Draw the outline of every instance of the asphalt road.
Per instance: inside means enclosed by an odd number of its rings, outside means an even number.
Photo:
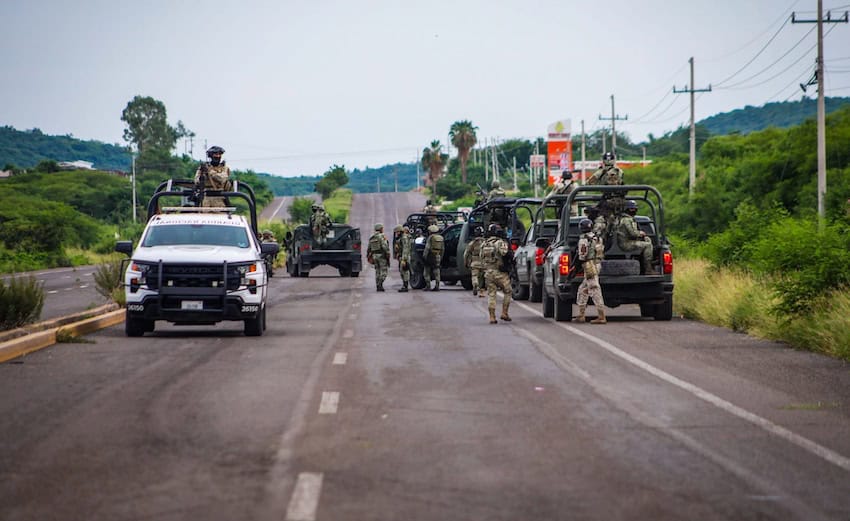
[[[274,198],[271,203],[264,208],[259,217],[260,221],[271,220],[277,220],[288,221],[290,218],[289,211],[289,207],[294,199],[294,196],[283,196]],[[312,198],[310,199],[319,200],[319,196],[316,194],[309,194],[301,197]]]
[[[11,275],[5,275],[1,278],[6,281],[13,277],[32,276],[42,283],[45,291],[45,300],[40,320],[46,320],[70,314],[106,304],[110,301],[97,293],[93,275],[97,268],[96,266],[80,266],[78,267],[62,268]]]
[[[850,364],[686,320],[654,322],[625,307],[612,310],[607,326],[575,325],[542,319],[539,304],[514,304],[511,323],[487,324],[486,302],[455,286],[437,292],[396,293],[400,284],[394,269],[383,293],[375,293],[371,268],[356,278],[339,278],[333,269],[319,268],[306,278],[275,277],[267,334],[259,339],[242,337],[240,324],[198,327],[157,326],[156,334],[126,339],[120,326],[89,335],[91,343],[59,345],[0,366],[0,514],[1,520],[94,519],[516,520],[521,519],[850,520]],[[389,229],[425,201],[416,194],[356,194],[351,216],[367,238],[375,221]]]

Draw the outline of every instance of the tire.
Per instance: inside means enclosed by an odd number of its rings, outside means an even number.
[[[471,277],[467,278],[468,277],[465,277],[460,280],[462,286],[464,290],[471,291],[473,287]]]
[[[655,310],[654,319],[660,321],[671,321],[673,314],[673,304],[672,295],[665,297],[665,302],[661,304],[655,305]]]
[[[350,277],[351,275],[351,267],[349,266],[347,267],[342,267],[338,269],[338,270],[340,277]]]
[[[309,275],[310,273],[308,269],[307,271],[300,271],[300,277],[309,277]]]
[[[572,304],[564,301],[560,298],[556,296],[553,300],[554,302],[554,312],[553,314],[556,321],[561,322],[570,321],[572,318]]]
[[[542,302],[542,286],[535,284],[533,280],[533,275],[529,274],[529,302]],[[531,273],[531,271],[528,272]]]
[[[425,280],[423,271],[422,266],[414,263],[411,267],[410,280],[410,287],[413,289],[423,289],[425,286]]]
[[[129,337],[139,337],[143,336],[148,326],[147,321],[143,319],[130,317],[129,312],[125,312],[125,335]]]
[[[641,303],[639,303],[641,317],[654,317],[656,310],[656,305]]]
[[[456,285],[458,281],[457,280],[454,280],[450,281],[443,283],[448,286],[454,286]]]
[[[352,271],[350,275],[350,276],[354,278],[359,277],[360,273],[359,271]]]
[[[145,323],[145,332],[153,332],[155,329],[155,321],[153,320],[146,320]]]
[[[245,336],[262,336],[263,332],[265,329],[265,308],[264,306],[258,314],[256,318],[244,320],[244,332]]]
[[[289,272],[291,277],[300,277],[299,269],[297,264],[296,264],[291,268],[293,269]]]
[[[621,276],[635,276],[640,274],[640,261],[632,259],[611,259],[607,260],[603,260],[600,275]]]
[[[555,304],[554,302],[554,298],[550,297],[544,288],[542,291],[542,309],[543,317],[548,318],[552,318],[554,315],[554,308]]]
[[[513,300],[521,301],[528,300],[529,295],[529,291],[528,287],[524,285],[519,281],[518,276],[515,269],[511,272],[511,276],[512,296]]]

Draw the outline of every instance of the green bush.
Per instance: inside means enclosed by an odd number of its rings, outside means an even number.
[[[43,284],[39,282],[32,276],[24,278],[13,278],[6,282],[0,279],[0,330],[13,329],[34,322],[40,318],[44,302],[44,293]]]
[[[120,304],[123,306],[125,302],[125,296],[123,282],[124,270],[122,269],[125,265],[120,258],[99,265],[93,275],[95,283],[96,290],[99,294]]]
[[[314,203],[314,200],[306,197],[295,197],[289,207],[290,221],[294,224],[307,224],[312,213],[311,207]]]

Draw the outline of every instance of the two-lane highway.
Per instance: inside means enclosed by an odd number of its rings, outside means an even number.
[[[282,519],[491,520],[498,519],[845,520],[850,518],[850,373],[845,363],[686,320],[654,322],[627,308],[612,309],[608,325],[561,323],[542,318],[539,304],[513,303],[511,323],[487,324],[486,302],[455,286],[436,292],[396,293],[400,280],[393,266],[383,294],[375,291],[371,267],[358,278],[339,278],[334,269],[318,268],[307,278],[274,277],[268,330],[262,338],[244,338],[239,324],[184,328],[158,324],[154,334],[128,340],[119,326],[89,336],[94,343],[57,346],[0,366],[0,436],[7,443],[0,455],[0,519]],[[356,194],[351,217],[367,239],[376,221],[389,230],[425,202],[419,194]]]
[[[61,268],[9,275],[3,275],[2,280],[7,281],[14,277],[27,277],[32,276],[43,285],[45,292],[45,300],[40,320],[55,318],[99,306],[108,303],[108,300],[97,292],[93,275],[97,271],[97,266],[80,266],[78,267]]]

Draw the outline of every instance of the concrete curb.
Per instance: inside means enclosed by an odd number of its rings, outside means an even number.
[[[7,361],[50,346],[56,343],[57,333],[68,334],[72,336],[80,336],[123,322],[125,317],[125,312],[122,308],[105,314],[43,331],[16,338],[0,343],[0,364]]]
[[[88,318],[95,317],[110,311],[121,308],[118,304],[110,303],[94,308],[51,319],[19,328],[11,330],[0,332],[0,343],[16,338],[30,335],[52,329],[58,328],[64,325],[80,321]]]

